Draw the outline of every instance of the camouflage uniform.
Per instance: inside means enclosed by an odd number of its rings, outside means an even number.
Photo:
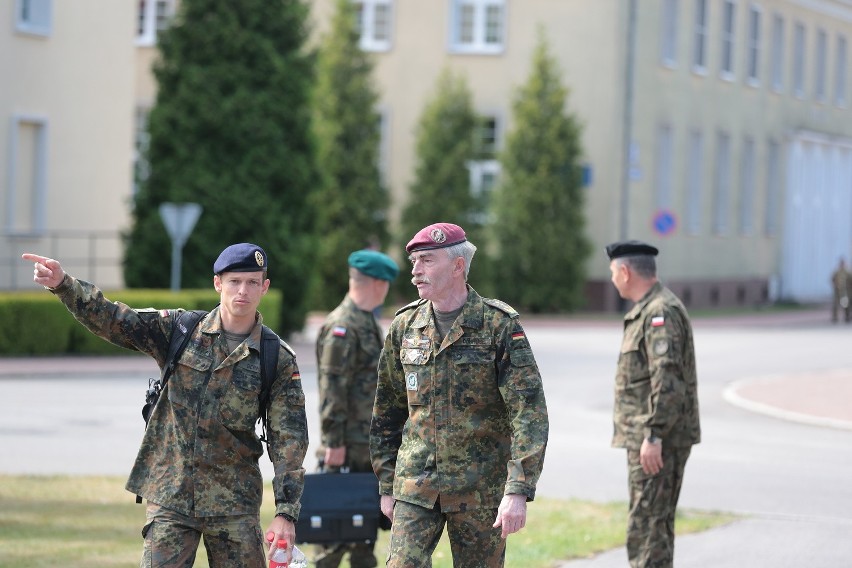
[[[222,334],[219,310],[215,308],[199,323],[153,411],[125,489],[147,499],[149,522],[143,531],[148,541],[157,527],[150,527],[157,507],[207,523],[218,517],[243,516],[253,525],[242,532],[255,533],[258,540],[246,544],[237,558],[211,558],[211,566],[263,566],[265,562],[258,518],[264,484],[257,461],[264,451],[254,429],[260,413],[258,398],[261,388],[259,351],[262,319],[260,315],[248,338],[231,353]],[[281,341],[276,378],[270,392],[268,445],[275,472],[273,484],[277,512],[298,518],[304,471],[302,465],[308,443],[304,395],[293,350]],[[161,367],[165,365],[173,321],[182,310],[133,309],[123,304],[108,301],[95,285],[66,276],[62,284],[53,290],[75,317],[95,334],[117,345],[151,355]],[[215,549],[215,539],[229,539],[219,531],[205,534],[205,545]]]
[[[492,526],[503,494],[521,494],[533,501],[536,484],[542,469],[548,434],[547,412],[541,377],[529,344],[515,310],[500,301],[482,298],[470,287],[467,300],[443,341],[439,345],[431,301],[416,301],[397,312],[382,351],[370,439],[373,467],[379,478],[380,493],[405,503],[400,519],[394,515],[388,566],[427,566],[441,531],[423,531],[409,505],[419,506],[420,518],[433,517],[448,523],[455,566],[502,566],[506,542]]]
[[[624,335],[617,368],[615,392],[613,447],[627,448],[630,491],[630,505],[627,546],[631,566],[654,567],[672,566],[673,556],[675,511],[682,481],[684,467],[692,445],[700,442],[700,431],[695,357],[691,326],[685,307],[673,293],[658,282],[649,291],[624,317]],[[664,469],[656,475],[645,474],[639,462],[639,453],[643,440],[653,435],[662,441]]]
[[[316,347],[320,401],[322,443],[324,447],[346,447],[347,464],[352,472],[372,472],[369,451],[370,422],[375,396],[377,375],[376,371],[382,346],[382,335],[373,313],[359,309],[348,295],[341,304],[329,314],[319,332]],[[317,568],[337,567],[346,553],[350,553],[350,565],[354,568],[371,568],[377,565],[373,551],[374,543],[352,543],[317,547]],[[328,467],[327,471],[338,471],[340,468]]]
[[[842,310],[844,315],[844,321],[849,322],[852,315],[852,302],[850,302],[850,288],[852,288],[852,277],[842,264],[832,274],[831,280],[833,291],[833,297],[831,318],[833,323],[838,321],[838,311]]]

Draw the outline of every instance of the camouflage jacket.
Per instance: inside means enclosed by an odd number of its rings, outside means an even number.
[[[700,442],[700,431],[696,368],[692,330],[686,309],[678,298],[660,283],[656,283],[649,291],[624,317],[624,334],[619,357],[615,385],[614,426],[613,446],[637,450],[641,447],[643,439],[653,434],[670,447],[687,447]]]
[[[548,418],[541,377],[530,346],[515,310],[500,301],[482,298],[470,287],[467,301],[441,344],[437,343],[432,303],[421,299],[400,310],[393,321],[380,358],[378,384],[371,428],[370,447],[374,470],[380,481],[380,493],[431,509],[440,497],[441,510],[449,512],[477,508],[497,508],[503,494],[522,494],[532,501],[542,468],[548,435]]]
[[[382,335],[373,313],[359,309],[348,295],[339,306],[329,314],[319,332],[316,347],[318,374],[322,444],[327,447],[346,447],[351,449],[353,445],[361,445],[366,455],[377,377],[377,367],[382,346]],[[348,456],[362,462],[369,460],[369,456]]]
[[[263,452],[262,445],[255,432],[261,387],[259,350],[262,319],[260,315],[249,337],[230,354],[222,333],[218,306],[200,321],[152,413],[126,487],[149,501],[186,515],[198,517],[258,513],[262,497],[263,483],[258,461]],[[302,465],[308,443],[304,395],[293,351],[282,340],[278,360],[278,375],[271,387],[268,435],[274,471],[273,486],[277,512],[298,517],[304,472]],[[152,356],[161,368],[166,362],[173,321],[182,310],[133,309],[121,303],[112,303],[92,284],[68,276],[54,291],[75,317],[91,331],[111,343]]]

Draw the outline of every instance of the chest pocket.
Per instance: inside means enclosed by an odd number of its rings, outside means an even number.
[[[207,351],[193,344],[189,344],[179,358],[174,372],[168,381],[168,400],[174,404],[194,411],[202,394],[206,376],[210,371],[212,364],[212,355]]]
[[[616,382],[617,388],[625,389],[628,388],[633,384],[649,382],[650,374],[648,366],[647,356],[645,352],[644,339],[640,333],[629,333],[628,331],[623,339],[620,352],[618,364],[618,372]]]
[[[259,397],[261,389],[261,380],[259,362],[256,357],[241,361],[234,367],[231,381],[219,405],[219,413],[222,424],[229,429],[235,431],[253,431],[259,415]]]
[[[431,391],[431,373],[432,343],[429,339],[418,337],[404,337],[400,352],[400,361],[403,368],[408,402],[410,406],[421,406],[429,404]]]

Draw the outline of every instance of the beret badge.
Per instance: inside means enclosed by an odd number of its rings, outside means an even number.
[[[255,259],[259,267],[263,267],[264,265],[264,261],[263,254],[259,251],[255,251],[254,256],[255,254]]]
[[[430,237],[435,243],[440,244],[444,243],[446,240],[446,234],[439,228],[434,228],[430,233]]]

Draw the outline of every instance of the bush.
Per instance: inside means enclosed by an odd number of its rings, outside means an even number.
[[[117,355],[130,353],[125,349],[111,344],[93,334],[75,320],[62,303],[48,293],[32,292],[0,294],[0,321],[16,323],[0,327],[0,355],[43,355],[88,354]],[[105,291],[104,295],[111,300],[124,303],[135,308],[155,307],[160,308],[177,308],[210,310],[218,304],[219,296],[214,290],[184,290],[176,293],[168,290],[150,289],[132,289],[134,290]],[[259,309],[267,326],[277,331],[280,319],[281,293],[277,290],[271,290],[262,300]]]

